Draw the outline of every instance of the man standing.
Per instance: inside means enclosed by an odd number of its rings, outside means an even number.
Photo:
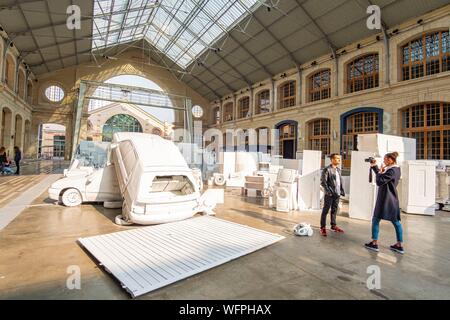
[[[341,172],[340,168],[338,167],[341,161],[341,158],[339,154],[331,154],[330,156],[331,164],[327,167],[323,169],[321,177],[321,186],[323,187],[325,194],[324,205],[321,216],[320,229],[320,234],[323,236],[327,236],[326,227],[326,219],[328,212],[331,207],[331,231],[342,233],[345,232],[336,225],[336,216],[339,204],[340,196],[344,196],[345,194],[342,181]]]

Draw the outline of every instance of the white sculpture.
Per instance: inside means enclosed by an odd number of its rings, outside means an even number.
[[[62,200],[63,204],[73,206],[90,201],[105,202],[123,201],[122,210],[122,215],[116,217],[116,223],[123,225],[135,223],[144,225],[164,223],[188,218],[200,212],[212,214],[218,199],[224,198],[212,193],[207,193],[202,196],[200,192],[201,187],[198,180],[173,142],[151,134],[121,132],[113,134],[113,140],[109,152],[109,160],[105,168],[97,169],[91,174],[68,175],[53,184],[49,190],[50,199]]]

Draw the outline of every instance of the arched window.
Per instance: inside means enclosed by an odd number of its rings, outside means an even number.
[[[296,81],[288,81],[279,87],[279,108],[281,109],[289,107],[295,106],[296,102]]]
[[[379,62],[378,53],[372,53],[358,58],[350,62],[347,66],[347,93],[350,93],[377,87],[379,86]]]
[[[323,157],[330,154],[330,119],[317,119],[312,121],[308,123],[309,131],[309,148],[312,150],[318,150],[322,151],[322,155]]]
[[[25,99],[25,75],[23,71],[19,71],[18,80],[18,95],[23,99]]]
[[[423,35],[409,42],[401,48],[402,58],[402,80],[406,80],[413,79],[446,71],[450,71],[450,41],[449,30],[445,31],[441,31]]]
[[[249,97],[242,97],[238,102],[238,117],[239,119],[244,118],[246,118],[250,116],[250,101]]]
[[[234,103],[230,102],[224,105],[224,121],[232,121],[233,119],[233,104]]]
[[[255,113],[257,114],[270,112],[270,90],[263,90],[256,95],[256,108]]]
[[[331,94],[331,86],[330,82],[331,73],[330,69],[326,69],[318,72],[309,77],[309,101],[312,102],[325,99],[330,98]]]
[[[102,141],[111,142],[112,140],[113,133],[118,132],[143,132],[142,127],[138,120],[130,115],[124,114],[117,114],[108,119],[103,126],[102,135]]]
[[[408,137],[416,139],[416,147],[417,159],[450,159],[450,103],[436,102],[426,103],[411,106],[406,108],[401,111],[402,125],[402,135]]]
[[[12,56],[8,54],[6,55],[5,68],[5,81],[8,87],[12,90],[14,90],[15,73],[15,69],[14,60]]]

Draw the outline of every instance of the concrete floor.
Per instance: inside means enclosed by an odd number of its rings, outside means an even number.
[[[284,235],[286,239],[261,250],[143,296],[138,299],[450,299],[450,213],[440,212],[434,217],[403,215],[406,254],[402,256],[391,252],[387,247],[396,241],[392,225],[383,222],[381,226],[381,253],[368,252],[362,245],[370,238],[370,222],[349,219],[343,216],[338,217],[338,223],[345,230],[345,234],[331,234],[326,238],[320,237],[316,227],[314,236],[309,238],[292,236],[291,229],[298,222],[307,222],[318,227],[319,213],[306,212],[285,214],[266,209],[262,204],[262,199],[246,199],[234,192],[227,191],[225,204],[217,207],[217,217]],[[115,225],[113,220],[120,210],[106,209],[99,205],[86,204],[76,208],[68,208],[57,205],[48,200],[45,192],[4,229],[0,233],[0,299],[130,299],[128,295],[110,275],[102,270],[76,242],[77,238],[129,229]],[[367,266],[376,265],[381,268],[381,290],[367,290]],[[81,290],[70,290],[66,288],[67,268],[73,265],[79,266],[81,273]],[[346,215],[346,205],[341,214]]]

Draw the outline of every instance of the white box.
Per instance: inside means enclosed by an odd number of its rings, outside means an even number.
[[[320,210],[320,192],[321,158],[322,152],[313,150],[304,150],[303,153],[302,167],[302,171],[301,175],[298,180],[298,201],[300,210]]]
[[[401,207],[404,212],[414,214],[433,215],[435,214],[436,180],[436,161],[420,160],[413,161],[404,161],[402,167],[402,186],[401,190],[403,194],[401,198],[402,202]]]
[[[373,152],[351,151],[351,160],[350,190],[354,190],[349,194],[349,217],[364,220],[371,220],[372,218],[376,200],[376,195],[377,189],[375,180],[375,176],[373,176],[372,183],[369,183],[369,176],[370,164],[363,160],[373,155]],[[377,162],[380,163],[381,159],[376,157]]]
[[[357,138],[358,140],[358,151],[370,152],[376,156],[383,158],[385,154],[396,151],[399,153],[399,157],[397,159],[397,163],[401,164],[402,161],[407,160],[416,160],[416,140],[411,138],[407,138],[399,136],[388,135],[376,133],[373,134],[358,134]]]

